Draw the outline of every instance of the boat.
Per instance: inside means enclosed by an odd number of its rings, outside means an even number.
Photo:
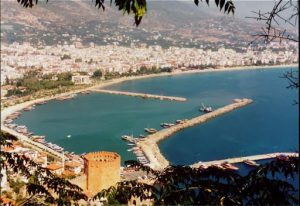
[[[127,135],[122,135],[121,138],[125,140],[127,140],[134,137]]]
[[[144,130],[150,134],[153,134],[157,132],[157,130],[153,128],[145,128]]]
[[[145,135],[139,135],[139,138],[145,138]]]
[[[199,109],[201,112],[208,113],[213,111],[212,107],[208,107],[204,106],[204,105],[203,103],[200,109]]]
[[[255,166],[255,167],[260,165],[254,161],[247,159],[248,160],[244,160],[243,162],[248,165],[251,166]]]
[[[71,135],[67,135],[67,138],[71,138]]]
[[[133,149],[131,148],[126,150],[129,152],[133,151]]]
[[[178,119],[180,120],[176,120],[176,124],[181,124],[185,121]]]
[[[289,160],[289,156],[282,154],[278,155],[276,157],[278,160],[287,161]]]
[[[36,105],[42,105],[47,103],[47,101],[40,101],[42,102],[37,102]]]
[[[133,143],[129,143],[126,145],[131,146],[135,146],[135,144]]]
[[[160,126],[164,128],[168,128],[175,125],[176,124],[170,123],[162,123]]]
[[[220,165],[226,169],[233,170],[238,170],[239,168],[227,162],[225,162]]]
[[[34,109],[34,107],[32,106],[28,107],[27,107],[22,110],[26,111],[30,111]]]
[[[220,164],[214,164],[210,166],[215,167],[219,169],[226,169]]]

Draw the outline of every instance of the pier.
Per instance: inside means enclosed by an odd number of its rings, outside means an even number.
[[[268,153],[270,154],[266,154],[247,156],[243,157],[231,158],[220,160],[211,161],[205,162],[199,162],[192,165],[190,166],[196,168],[200,166],[201,165],[211,166],[216,164],[220,164],[226,162],[231,163],[231,164],[244,162],[246,160],[250,160],[255,161],[260,160],[271,159],[276,158],[276,157],[281,155],[298,157],[299,156],[298,153]]]
[[[102,89],[98,89],[94,88],[89,90],[91,90],[91,91],[103,93],[119,95],[124,95],[128,96],[141,97],[146,99],[149,98],[163,100],[176,101],[183,102],[187,100],[186,98],[180,97],[170,96],[158,95],[142,93],[131,92],[123,91],[108,90]]]
[[[253,101],[250,99],[235,99],[233,103],[217,109],[213,111],[185,121],[183,123],[172,126],[168,128],[163,129],[140,140],[137,144],[142,150],[150,162],[150,167],[154,169],[161,170],[168,166],[170,164],[161,153],[157,144],[161,141],[179,131],[192,126],[203,123],[218,116],[225,114],[229,112],[245,106],[251,104]]]
[[[26,136],[13,130],[13,129],[8,128],[4,126],[2,126],[1,130],[10,134],[16,137],[21,142],[30,146],[31,147],[35,148],[36,150],[45,152],[49,154],[50,155],[54,156],[58,158],[63,159],[63,154],[56,151],[40,143],[36,142],[32,140]]]

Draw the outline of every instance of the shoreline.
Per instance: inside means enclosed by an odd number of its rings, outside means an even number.
[[[79,93],[82,92],[89,91],[95,88],[99,89],[116,84],[128,81],[150,78],[167,76],[180,75],[198,73],[212,72],[231,71],[249,70],[254,69],[282,68],[287,67],[296,67],[299,65],[294,64],[290,65],[285,65],[263,66],[254,66],[240,67],[242,66],[236,67],[228,67],[216,69],[210,68],[211,69],[198,70],[200,69],[195,70],[181,71],[169,73],[162,73],[145,75],[125,77],[121,77],[121,78],[104,81],[90,87],[82,88],[84,89],[75,90],[51,96],[40,98],[33,100],[28,101],[4,108],[1,112],[1,130],[5,131],[13,135],[15,135],[14,131],[4,125],[4,122],[7,117],[13,113],[16,112],[22,111],[24,108],[32,106],[34,104],[41,102],[53,100],[57,98]],[[33,143],[31,139],[27,137],[27,142]],[[25,140],[24,136],[19,140]]]
[[[297,67],[299,64],[290,64],[286,65],[275,65],[269,66],[271,65],[261,66],[245,66],[227,67],[216,69],[212,69],[214,68],[200,70],[196,69],[194,70],[180,71],[169,73],[163,73],[144,75],[125,77],[104,81],[92,86],[85,88],[77,90],[67,92],[48,97],[45,97],[33,100],[28,101],[11,106],[5,108],[1,110],[1,126],[4,126],[3,123],[6,118],[11,114],[18,111],[23,110],[24,108],[43,101],[49,101],[61,97],[79,93],[82,92],[89,91],[95,89],[105,89],[105,87],[124,82],[129,81],[144,79],[159,77],[178,75],[190,74],[199,73],[213,72],[230,71],[234,71],[264,69],[268,69],[290,67]]]

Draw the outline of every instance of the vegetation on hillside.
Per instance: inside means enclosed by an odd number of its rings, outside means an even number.
[[[106,197],[110,204],[126,204],[133,196],[142,200],[151,200],[156,205],[295,205],[299,204],[298,193],[298,184],[295,188],[295,183],[299,177],[299,157],[290,157],[284,160],[277,159],[269,163],[264,164],[251,171],[245,176],[240,175],[232,171],[211,167],[207,169],[197,168],[192,168],[188,166],[170,166],[162,171],[155,171],[134,161],[125,162],[137,170],[144,170],[153,177],[152,184],[148,184],[136,181],[124,181],[106,190],[99,192],[92,200],[98,200],[102,197]],[[58,205],[79,205],[80,200],[84,201],[88,200],[87,196],[83,193],[82,189],[66,180],[53,175],[48,169],[42,168],[32,161],[25,157],[17,154],[0,151],[1,159],[0,166],[11,172],[17,173],[27,178],[29,182],[24,184],[27,192],[27,198],[23,199],[24,205],[32,205],[38,202],[40,206],[51,203]],[[9,134],[2,132],[0,140],[1,145],[9,146],[16,138]],[[16,192],[20,188],[20,182],[14,182],[12,186]]]

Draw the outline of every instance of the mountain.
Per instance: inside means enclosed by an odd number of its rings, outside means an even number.
[[[106,3],[105,12],[94,7],[94,3],[90,0],[68,1],[51,0],[47,3],[40,0],[37,5],[32,8],[24,8],[17,3],[17,0],[1,1],[1,41],[5,43],[20,42],[30,42],[34,44],[55,44],[72,43],[79,41],[85,44],[94,43],[100,45],[114,43],[122,45],[129,45],[132,43],[137,43],[156,44],[164,46],[175,46],[195,47],[218,44],[225,45],[246,45],[253,34],[259,32],[261,25],[255,22],[246,21],[238,12],[238,7],[236,16],[226,15],[216,9],[213,5],[207,6],[205,2],[200,3],[198,7],[191,1],[148,1],[148,10],[139,27],[135,27],[132,15],[123,14],[114,7]]]

